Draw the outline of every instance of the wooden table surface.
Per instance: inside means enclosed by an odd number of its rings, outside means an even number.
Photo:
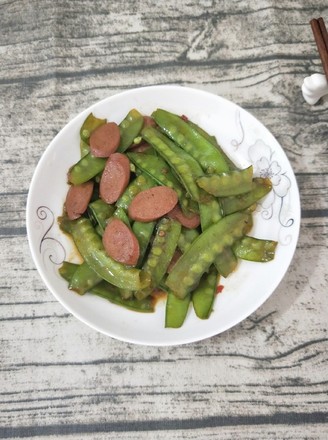
[[[314,108],[304,102],[300,88],[305,75],[323,71],[309,24],[310,18],[322,16],[328,21],[327,0],[230,0],[103,1],[0,0],[0,15],[1,210],[0,415],[0,438],[135,439],[328,439],[328,398],[327,271],[328,99],[322,99]],[[299,243],[288,273],[269,300],[246,320],[224,333],[201,342],[175,347],[144,347],[117,341],[94,331],[68,313],[44,286],[31,258],[26,235],[25,208],[30,181],[37,163],[48,144],[67,122],[92,103],[127,89],[148,85],[174,83],[206,90],[231,100],[248,110],[269,128],[283,147],[294,169],[301,195],[302,217]]]

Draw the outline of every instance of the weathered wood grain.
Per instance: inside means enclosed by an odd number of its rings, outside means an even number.
[[[231,438],[256,439],[324,439],[328,438],[327,323],[328,296],[327,203],[327,177],[328,99],[311,108],[303,100],[300,87],[305,76],[322,70],[309,24],[310,19],[321,15],[328,21],[328,8],[325,0],[255,1],[174,1],[158,2],[129,0],[125,2],[99,1],[0,1],[0,128],[1,144],[0,231],[1,245],[0,326],[0,438],[134,439]],[[125,89],[147,85],[171,83],[196,87],[231,99],[253,113],[271,130],[283,147],[294,169],[300,190],[302,207],[302,223],[298,247],[289,271],[271,298],[247,319],[229,331],[205,341],[180,347],[140,347],[113,340],[93,331],[70,315],[45,288],[32,262],[26,237],[25,208],[30,181],[39,158],[56,133],[74,116],[96,101]]]

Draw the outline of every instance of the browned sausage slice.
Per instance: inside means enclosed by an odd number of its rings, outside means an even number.
[[[137,145],[133,145],[129,150],[129,152],[143,153],[150,149],[152,147],[146,142],[141,142],[141,143]]]
[[[173,209],[173,210],[168,213],[168,217],[169,217],[176,220],[181,223],[181,225],[187,228],[192,229],[197,228],[200,224],[200,217],[199,215],[195,213],[191,213],[191,215],[190,216],[186,216],[178,205],[176,205]]]
[[[66,198],[65,205],[67,214],[69,219],[73,220],[79,218],[86,210],[90,201],[92,194],[94,185],[93,181],[88,181],[84,183],[79,185],[71,185],[68,191]]]
[[[163,216],[172,210],[177,203],[178,199],[177,194],[173,189],[165,186],[160,186],[142,191],[133,199],[129,206],[128,211],[130,218],[142,222],[147,222],[155,220]]]
[[[148,116],[144,116],[143,119],[144,117],[143,127],[151,126],[154,127],[156,126],[156,122],[155,121],[152,117]]]
[[[91,134],[90,139],[90,150],[92,154],[97,157],[107,157],[116,151],[119,145],[120,141],[120,130],[118,126],[115,122],[109,122],[99,127]]]
[[[129,265],[136,265],[138,261],[140,252],[138,240],[134,234],[127,225],[118,219],[113,219],[107,225],[102,238],[104,247],[109,256],[118,262]]]
[[[111,204],[117,201],[124,191],[127,186],[129,182],[130,176],[130,163],[128,157],[123,154],[119,153],[111,154],[107,161],[100,181],[100,185],[99,189],[100,193],[100,197],[107,203]]]

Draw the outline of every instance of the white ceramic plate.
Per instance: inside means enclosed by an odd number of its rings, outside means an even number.
[[[291,166],[283,150],[271,133],[254,117],[233,103],[215,95],[199,90],[177,86],[151,86],[127,91],[102,100],[84,111],[67,124],[48,146],[35,171],[30,188],[27,206],[27,230],[31,252],[36,266],[47,287],[66,309],[82,321],[98,331],[123,341],[147,345],[175,345],[201,340],[220,333],[235,325],[255,311],[274,291],[285,274],[291,262],[297,243],[300,224],[300,204],[298,188]],[[182,329],[164,329],[165,302],[158,303],[155,314],[145,314],[129,311],[112,304],[101,298],[87,294],[82,297],[68,290],[66,282],[59,276],[58,269],[64,259],[74,261],[74,248],[68,238],[59,231],[56,219],[61,213],[68,187],[66,177],[68,168],[79,159],[79,129],[87,115],[92,112],[98,117],[119,123],[132,107],[148,115],[158,107],[180,114],[184,114],[210,133],[215,135],[227,154],[242,167],[253,164],[256,175],[272,177],[273,190],[258,207],[251,235],[261,238],[273,239],[279,242],[274,261],[267,263],[240,262],[237,271],[227,278],[220,280],[225,289],[216,297],[213,313],[207,321],[198,319],[191,308]]]

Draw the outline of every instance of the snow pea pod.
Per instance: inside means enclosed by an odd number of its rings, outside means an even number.
[[[101,172],[102,172],[104,168],[106,163],[106,159],[93,156],[91,153],[89,153],[83,157],[74,165],[73,165],[69,171],[68,178],[71,184],[77,185],[85,182],[91,179]]]
[[[139,243],[139,248],[140,252],[139,259],[137,265],[137,267],[141,265],[152,236],[155,226],[156,222],[146,222],[148,223],[135,221],[133,224],[132,229]]]
[[[116,218],[120,220],[124,223],[130,228],[131,228],[131,226],[129,218],[124,209],[120,207],[117,207],[112,217]]]
[[[173,219],[163,218],[158,223],[156,234],[147,258],[143,266],[143,271],[144,271],[150,274],[151,280],[150,286],[135,293],[136,299],[141,299],[151,294],[153,288],[158,287],[166,272],[177,245],[181,230],[181,224]]]
[[[72,263],[67,261],[64,261],[62,265],[58,270],[61,277],[67,281],[70,281],[78,267],[79,267],[79,264]]]
[[[206,131],[198,125],[192,121],[188,119],[188,120],[184,122],[187,122],[189,126],[190,126],[201,135],[208,141],[212,143],[215,146],[219,145],[218,144],[216,140],[215,136],[211,135]]]
[[[199,194],[199,189],[192,175],[192,171],[189,166],[183,158],[178,154],[172,150],[171,141],[163,134],[154,128],[149,126],[143,129],[141,133],[144,139],[153,146],[153,147],[169,164],[179,177],[180,180],[186,190],[194,200],[198,201],[200,197]]]
[[[103,235],[103,233],[107,223],[107,221],[113,214],[115,210],[113,206],[108,204],[101,199],[98,199],[93,202],[89,204],[88,209],[89,211],[89,215],[96,221],[100,228],[100,232],[101,230]]]
[[[223,216],[221,205],[219,200],[211,196],[212,200],[205,204],[206,203],[199,204],[202,231],[205,231],[209,227],[214,224],[218,222]],[[224,252],[218,256],[216,260],[215,265],[217,269],[221,275],[226,276],[236,267],[236,258],[232,251],[226,248]]]
[[[126,212],[133,198],[140,192],[144,190],[149,189],[156,186],[156,182],[150,177],[146,173],[142,173],[135,178],[128,186],[120,198],[117,200],[116,205],[117,208],[123,208]]]
[[[169,139],[167,137],[167,142],[170,148],[176,155],[180,156],[185,163],[187,163],[191,173],[194,179],[204,175],[202,168],[198,162],[198,161],[194,159],[191,155]]]
[[[178,246],[182,253],[186,252],[186,251],[191,245],[194,240],[199,236],[199,232],[195,229],[188,229],[184,227],[182,227],[180,236],[179,237],[178,242]]]
[[[126,289],[119,289],[120,293],[122,299],[126,300],[134,297],[133,293],[134,292]]]
[[[168,186],[176,191],[178,195],[179,200],[181,207],[184,211],[188,211],[189,202],[185,194],[185,190],[181,185],[179,181],[172,172],[167,162],[162,158],[147,154],[141,153],[127,153],[127,155],[132,162],[141,170],[148,175],[153,179],[160,185]]]
[[[188,124],[208,141],[211,143],[218,149],[228,165],[230,170],[239,169],[236,165],[229,157],[225,152],[217,141],[216,137],[208,133],[203,129],[195,123],[189,120],[188,119]]]
[[[237,257],[246,260],[258,262],[266,262],[270,261],[274,259],[277,242],[272,240],[267,240],[255,238],[256,237],[245,236],[236,242],[233,246],[233,251]]]
[[[201,319],[208,319],[211,314],[216,292],[216,290],[218,283],[218,275],[217,271],[214,266],[212,266],[207,274],[204,274],[199,284],[192,294],[192,299],[193,307],[197,316]]]
[[[231,246],[235,241],[243,236],[245,228],[249,219],[249,213],[238,212],[225,217],[205,230],[191,245],[178,261],[168,276],[166,284],[179,298],[183,298],[197,286],[202,276],[215,261],[217,257],[223,250],[227,246]]]
[[[112,284],[120,288],[130,290],[140,290],[146,287],[150,284],[150,279],[147,273],[138,269],[126,267],[125,265],[117,262],[107,255],[103,246],[101,239],[94,229],[89,219],[83,217],[70,222],[70,232],[77,248],[86,263],[102,278]]]
[[[96,117],[91,113],[90,113],[85,120],[82,125],[80,129],[80,136],[81,140],[85,142],[88,146],[90,136],[94,130],[102,125],[106,124],[107,120],[105,119],[101,119]]]
[[[218,222],[222,217],[222,209],[219,200],[212,196],[205,202],[199,203],[199,208],[201,224],[202,231],[206,230],[211,225]]]
[[[236,268],[238,263],[238,261],[234,252],[233,252],[231,247],[225,247],[223,251],[217,257],[214,263],[215,266],[217,270],[223,277],[227,278],[229,274],[233,272]]]
[[[87,155],[90,151],[89,143],[89,139],[93,131],[99,127],[105,124],[106,124],[107,120],[106,119],[102,119],[95,117],[91,112],[85,120],[80,129],[80,146],[81,158]]]
[[[261,199],[271,191],[272,187],[271,181],[267,178],[254,178],[252,184],[252,189],[247,193],[240,195],[236,196],[232,196],[221,198],[220,202],[224,213],[226,215],[248,208]]]
[[[72,277],[69,283],[69,289],[74,291],[81,295],[88,291],[102,281],[102,279],[95,271],[90,268],[86,262],[84,262],[77,268]]]
[[[102,282],[90,289],[89,292],[90,293],[103,298],[115,304],[134,311],[141,312],[149,313],[154,311],[154,307],[153,300],[149,297],[144,299],[140,301],[134,298],[124,298],[125,290],[116,287],[105,281]],[[59,273],[66,281],[71,282],[74,273],[80,266],[76,264],[70,263],[65,261],[59,269]],[[129,294],[131,292],[126,292]]]
[[[248,168],[241,170],[235,170],[224,173],[204,176],[198,178],[197,183],[199,187],[203,189],[207,192],[217,197],[224,197],[242,194],[248,192],[252,189],[253,167],[249,166]]]
[[[133,297],[129,298],[122,298],[121,290],[105,282],[102,282],[90,290],[90,293],[106,299],[111,302],[115,304],[123,307],[127,309],[139,312],[148,313],[154,312],[154,308],[153,299],[149,297],[139,300]]]
[[[206,173],[214,173],[227,172],[229,168],[224,158],[218,149],[197,131],[179,116],[162,109],[158,109],[152,113],[152,116],[163,132],[198,161]]]
[[[88,144],[82,139],[80,139],[80,148],[81,158],[82,158],[87,155],[90,151],[90,148]]]
[[[99,225],[98,223],[95,227],[95,230],[100,237],[102,237],[104,233],[104,231]]]
[[[118,147],[117,151],[122,153],[131,146],[134,140],[139,134],[144,122],[144,117],[135,109],[131,109],[119,126],[121,135],[119,147]]]
[[[167,296],[166,302],[165,319],[165,328],[180,328],[183,324],[187,315],[189,308],[191,297],[189,293],[185,298],[181,299],[177,297],[170,291],[168,291]]]

